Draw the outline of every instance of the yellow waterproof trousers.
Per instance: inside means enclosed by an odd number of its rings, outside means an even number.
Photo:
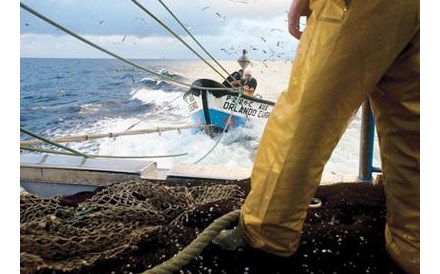
[[[409,273],[419,273],[419,167],[420,127],[419,38],[419,0],[310,0],[311,14],[301,40],[292,69],[288,90],[281,94],[266,127],[258,151],[251,179],[251,190],[241,210],[241,223],[246,239],[251,246],[281,256],[289,256],[297,250],[308,206],[319,184],[325,165],[352,117],[364,101],[369,98],[372,104],[379,137],[388,213],[386,231],[387,250],[393,259]]]

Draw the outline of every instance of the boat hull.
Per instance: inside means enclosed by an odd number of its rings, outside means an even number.
[[[192,118],[195,123],[200,124],[207,125],[207,133],[212,134],[233,128],[243,126],[249,123],[265,123],[272,112],[274,104],[273,102],[250,96],[243,95],[238,98],[238,93],[227,89],[220,83],[207,79],[199,79],[193,83],[193,86],[199,86],[216,89],[211,90],[192,88],[184,94],[184,99],[188,106]],[[225,88],[220,90],[216,88]]]

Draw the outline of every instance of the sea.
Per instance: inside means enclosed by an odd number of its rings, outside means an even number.
[[[192,124],[186,104],[181,96],[188,89],[113,59],[67,59],[21,58],[20,63],[20,126],[49,138],[61,137],[67,135],[118,132],[123,131],[135,124],[134,130]],[[184,130],[95,140],[68,144],[71,148],[91,154],[122,156],[188,154],[179,157],[165,158],[153,158],[160,168],[171,168],[177,164],[191,164],[201,158],[213,147],[220,137],[212,138],[197,129]],[[225,134],[215,148],[200,164],[221,167],[252,169],[255,156],[266,123],[262,123],[231,130]],[[340,176],[357,173],[359,160],[360,126],[360,110],[352,120],[325,168],[325,172]],[[254,77],[258,80],[257,93],[267,100],[275,102],[282,91],[286,89],[291,69],[291,60],[279,61],[252,61],[251,68]],[[222,78],[202,61],[194,60],[131,60],[160,74],[188,83],[201,78],[208,78],[222,82]],[[240,69],[238,63],[233,60],[219,61],[230,72]],[[374,150],[374,166],[380,166],[379,148],[376,140]],[[27,135],[21,134],[21,140],[29,139]]]

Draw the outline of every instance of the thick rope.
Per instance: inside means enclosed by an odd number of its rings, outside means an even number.
[[[210,54],[192,34],[188,29],[168,7],[162,0],[158,0],[158,1],[169,13],[183,29],[192,39],[211,59],[213,61],[228,75],[230,74],[214,57]]]
[[[20,1],[20,7],[29,12],[37,17],[59,29],[64,32],[93,47],[121,61],[141,70],[147,72],[156,76],[186,87],[199,89],[206,90],[237,90],[237,88],[208,88],[204,87],[196,86],[180,81],[168,76],[161,74],[130,61],[114,53],[109,51],[98,45],[88,40],[68,29],[64,27],[47,17],[41,14],[35,10],[24,4]]]
[[[178,40],[192,52],[206,64],[212,69],[220,76],[223,78],[227,78],[225,76],[214,67],[205,59],[199,54],[187,43],[176,33],[172,30],[158,18],[140,3],[136,0],[129,0],[132,2],[136,5],[153,19],[158,23],[172,35]],[[226,74],[229,75],[229,73]]]
[[[90,158],[91,156],[65,146],[52,141],[39,135],[29,131],[25,129],[20,127],[20,132],[24,133],[28,135],[43,141],[44,142],[55,146],[68,151],[74,154],[74,155],[81,156],[86,158]]]
[[[240,214],[240,210],[236,210],[231,212],[230,212],[217,219],[210,225],[194,240],[185,248],[172,258],[153,268],[142,272],[142,274],[169,274],[179,270],[186,265],[193,259],[200,254],[221,231],[237,220]]]
[[[193,259],[199,255],[221,231],[225,229],[239,218],[240,214],[240,210],[236,210],[231,212],[230,212],[217,219],[210,225],[200,234],[185,248],[178,253],[173,257],[163,263],[141,273],[142,274],[171,274],[179,270],[189,263]],[[319,206],[314,205],[310,203],[309,207],[312,208],[320,207],[322,204],[321,200],[314,198],[312,198],[319,202]]]
[[[137,159],[158,158],[163,158],[178,157],[188,155],[188,153],[181,153],[179,154],[159,155],[137,156],[119,156],[107,155],[85,154],[90,158],[97,158],[116,159]],[[24,146],[20,146],[20,150],[25,150],[29,151],[45,153],[52,154],[56,154],[74,156],[82,157],[84,156],[77,155],[70,153],[61,151],[42,149]]]

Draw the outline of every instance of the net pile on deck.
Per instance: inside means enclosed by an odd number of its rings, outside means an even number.
[[[188,219],[188,215],[209,204],[229,200],[235,200],[238,208],[244,195],[238,186],[232,185],[174,186],[142,181],[131,181],[123,183],[115,184],[99,191],[90,198],[74,206],[65,202],[62,197],[55,197],[51,199],[45,199],[29,193],[21,193],[20,198],[20,232],[21,252],[20,256],[22,273],[35,273],[43,270],[66,271],[81,271],[98,261],[115,259],[122,254],[136,250],[142,238],[155,233],[165,226],[179,227]]]

